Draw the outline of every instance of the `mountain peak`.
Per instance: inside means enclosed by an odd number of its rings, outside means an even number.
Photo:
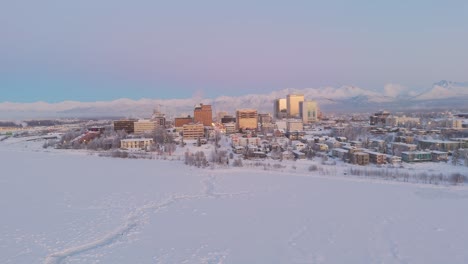
[[[450,81],[445,80],[441,80],[441,81],[434,83],[434,86],[438,86],[445,87],[445,88],[449,86],[451,86],[452,82]]]

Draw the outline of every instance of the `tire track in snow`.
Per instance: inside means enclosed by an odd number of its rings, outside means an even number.
[[[142,219],[147,212],[157,212],[171,205],[184,200],[191,200],[205,198],[212,198],[231,197],[249,194],[249,192],[227,193],[215,193],[215,184],[216,176],[210,175],[208,179],[203,180],[204,188],[203,194],[199,195],[182,195],[178,196],[174,195],[165,201],[158,203],[150,203],[138,208],[127,216],[125,222],[120,226],[102,237],[88,243],[62,250],[46,256],[44,264],[59,264],[67,258],[89,251],[97,249],[114,243],[134,229],[139,225],[143,224]]]

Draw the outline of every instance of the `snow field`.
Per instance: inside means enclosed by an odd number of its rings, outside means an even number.
[[[0,145],[1,172],[0,181],[0,263],[295,263],[467,263],[468,255],[464,246],[468,241],[468,230],[464,226],[468,219],[467,207],[468,189],[464,186],[439,186],[375,180],[342,176],[340,166],[327,166],[333,175],[320,175],[316,172],[307,172],[307,162],[287,163],[281,171],[259,169],[254,167],[202,169],[186,166],[180,161],[114,159],[83,155],[73,155],[59,151],[45,152],[39,148],[5,147]]]

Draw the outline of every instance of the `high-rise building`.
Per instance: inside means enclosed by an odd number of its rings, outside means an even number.
[[[211,105],[208,105],[200,104],[194,107],[194,122],[197,123],[201,123],[205,126],[211,126],[213,122],[212,117],[212,110]]]
[[[302,118],[304,124],[315,122],[318,121],[319,116],[319,110],[318,105],[316,101],[312,101],[306,100],[302,102],[300,102],[300,115]]]
[[[253,109],[241,109],[236,111],[236,127],[238,130],[243,129],[247,129],[256,130],[258,127],[258,115],[257,110]]]
[[[287,111],[288,117],[292,118],[296,118],[300,116],[299,103],[303,101],[304,101],[304,95],[298,94],[288,94],[286,100],[287,107]]]
[[[288,117],[287,116],[287,105],[286,98],[279,98],[281,99],[276,99],[274,102],[274,118],[280,119]]]

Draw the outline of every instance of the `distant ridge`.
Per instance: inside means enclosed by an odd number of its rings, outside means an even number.
[[[273,100],[277,98],[283,98],[290,93],[299,93],[304,94],[305,98],[318,101],[323,111],[332,112],[342,112],[346,111],[365,112],[383,108],[391,110],[403,110],[433,108],[448,108],[453,109],[458,108],[468,110],[468,82],[455,82],[443,80],[433,84],[431,88],[419,93],[414,92],[398,84],[388,84],[381,93],[364,89],[359,87],[346,85],[339,87],[330,87],[295,89],[290,88],[271,92],[267,94],[252,94],[236,97],[222,96],[212,99],[201,99],[197,98],[183,99],[145,99],[135,100],[124,98],[111,101],[84,102],[72,101],[65,101],[57,103],[38,102],[30,103],[20,103],[4,102],[0,103],[0,119],[18,119],[33,118],[110,116],[149,117],[154,109],[159,106],[169,116],[176,116],[192,114],[194,104],[200,103],[216,105],[216,111],[225,111],[233,113],[234,109],[245,108],[255,108],[263,112],[272,112]]]

